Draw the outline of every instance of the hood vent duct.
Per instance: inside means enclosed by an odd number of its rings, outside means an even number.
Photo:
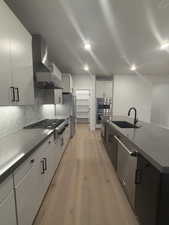
[[[44,88],[51,89],[61,89],[62,87],[62,75],[61,73],[54,63],[51,63],[49,59],[48,48],[48,47],[45,41],[40,34],[35,34],[32,39],[33,57],[33,63],[36,86],[39,88],[41,88],[46,89]]]

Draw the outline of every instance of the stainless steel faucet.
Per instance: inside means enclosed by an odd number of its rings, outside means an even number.
[[[130,116],[131,111],[134,110],[135,114],[134,119],[134,125],[135,127],[138,121],[137,116],[137,111],[135,107],[131,107],[128,112],[128,116]]]

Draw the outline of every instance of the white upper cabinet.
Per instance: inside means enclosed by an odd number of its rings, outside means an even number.
[[[1,28],[0,37],[0,105],[29,105],[34,104],[34,96],[33,73],[32,50],[32,38],[31,36],[21,23],[4,2],[5,1],[0,1],[0,24]]]
[[[34,103],[34,97],[33,76],[33,72],[32,51],[32,37],[18,20],[13,20],[13,36],[11,44],[11,51],[12,73],[12,77],[13,85],[16,89],[15,88],[16,94],[16,100],[18,105],[30,105]]]
[[[63,104],[63,98],[62,93],[62,89],[55,89],[54,92],[54,104]]]
[[[66,93],[73,93],[73,85],[72,78],[71,74],[63,74],[62,76],[62,80],[63,92]]]
[[[11,67],[10,50],[11,42],[10,38],[12,33],[11,30],[12,24],[12,20],[10,19],[9,21],[9,19],[11,15],[9,10],[5,3],[2,1],[0,1],[0,25],[1,29],[0,36],[0,105],[9,105],[10,103],[10,92],[11,94],[10,86],[12,85],[11,80]]]

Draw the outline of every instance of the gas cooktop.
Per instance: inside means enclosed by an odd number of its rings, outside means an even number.
[[[39,122],[26,126],[25,129],[36,129],[40,128],[47,129],[54,129],[56,128],[66,120],[63,119],[47,119],[43,120]]]

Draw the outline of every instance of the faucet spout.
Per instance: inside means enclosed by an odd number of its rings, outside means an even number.
[[[137,111],[135,107],[131,107],[128,112],[128,116],[130,116],[132,110],[134,110],[135,115],[134,116],[134,127],[138,121],[137,116]]]

